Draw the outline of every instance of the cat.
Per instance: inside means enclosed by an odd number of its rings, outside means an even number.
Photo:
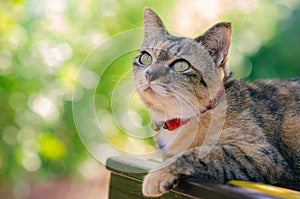
[[[159,16],[149,8],[144,9],[144,40],[141,48],[134,60],[133,69],[137,90],[141,98],[149,109],[153,122],[153,130],[158,132],[155,137],[158,147],[164,155],[164,162],[157,168],[149,172],[144,178],[142,191],[145,196],[153,197],[161,195],[171,190],[183,176],[201,179],[213,180],[223,183],[234,179],[261,182],[272,184],[282,183],[291,184],[300,182],[300,78],[296,78],[284,80],[257,80],[253,82],[245,82],[232,77],[227,61],[232,32],[231,23],[223,22],[217,24],[195,39],[173,36],[168,32]]]

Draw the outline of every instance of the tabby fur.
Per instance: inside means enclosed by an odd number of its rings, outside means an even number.
[[[226,22],[218,23],[200,36],[194,39],[173,36],[169,34],[160,18],[151,9],[147,8],[144,11],[144,41],[140,51],[134,61],[133,68],[138,92],[150,111],[153,121],[164,121],[176,118],[191,118],[189,122],[172,131],[163,128],[159,129],[155,138],[158,146],[164,154],[165,161],[157,168],[149,172],[144,179],[142,192],[146,196],[159,196],[172,189],[183,176],[217,181],[223,183],[234,179],[261,182],[272,184],[288,184],[299,183],[300,179],[300,78],[281,80],[259,80],[252,82],[245,82],[230,76],[230,69],[227,63],[227,58],[231,40],[231,24]],[[191,65],[187,71],[181,72],[174,71],[169,67],[177,60],[185,60]],[[202,114],[197,115],[216,95],[220,88],[224,88],[225,92],[218,99],[216,106]],[[152,57],[151,64],[145,66],[140,63],[141,55],[146,52]]]

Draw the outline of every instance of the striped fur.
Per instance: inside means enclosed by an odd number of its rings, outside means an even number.
[[[145,38],[141,49],[134,62],[133,67],[138,92],[150,111],[153,120],[160,121],[176,118],[193,118],[189,122],[173,132],[163,129],[159,130],[155,138],[159,147],[164,154],[165,160],[160,167],[149,172],[143,183],[143,193],[147,196],[158,196],[168,191],[184,176],[202,179],[216,180],[223,183],[233,179],[254,181],[275,184],[296,184],[300,182],[300,78],[284,80],[261,80],[250,83],[230,77],[230,70],[227,64],[227,58],[231,36],[231,28],[230,23],[218,23],[198,38],[194,39],[170,36],[159,17],[149,9],[145,9]],[[220,87],[225,87],[225,93],[217,107],[213,110],[194,118],[216,94]],[[183,59],[187,61],[192,65],[187,71],[181,72],[171,71],[172,63]],[[152,64],[145,66],[140,61],[140,56],[146,52],[152,57]],[[150,82],[146,74],[151,74],[156,76]],[[208,150],[206,154],[202,151],[206,146]]]

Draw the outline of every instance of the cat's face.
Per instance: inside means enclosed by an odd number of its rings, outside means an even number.
[[[201,48],[197,42],[186,38],[179,38],[168,36],[143,46],[134,61],[134,70],[136,81],[138,91],[141,97],[148,107],[156,109],[161,109],[167,116],[165,117],[182,117],[187,118],[196,115],[195,110],[198,110],[206,104],[209,100],[209,93],[206,83],[203,79],[203,71],[200,67],[208,63],[213,61],[204,57],[208,56],[205,50]]]
[[[226,35],[226,28],[231,27],[220,26],[221,29],[215,28],[209,30],[213,33],[209,32],[195,39],[171,36],[166,30],[162,22],[156,14],[149,9],[145,9],[145,35],[143,44],[139,52],[134,61],[133,68],[138,92],[145,103],[150,109],[154,117],[159,120],[163,119],[180,118],[187,118],[195,116],[200,111],[204,108],[219,88],[223,81],[224,77],[228,76],[229,72],[226,66],[226,58],[228,51],[230,41],[218,40],[218,33],[225,34],[225,38],[230,40],[230,36]],[[219,43],[226,45],[226,49],[219,47]],[[216,39],[216,41],[211,41],[208,39]],[[211,35],[213,38],[207,37]]]

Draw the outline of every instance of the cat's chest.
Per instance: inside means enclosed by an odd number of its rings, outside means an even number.
[[[157,146],[159,149],[166,150],[169,144],[172,143],[172,142],[176,136],[176,133],[168,132],[164,131],[159,133],[158,133],[156,137],[156,140]]]
[[[204,129],[198,126],[198,122],[200,122],[196,119],[192,120],[186,124],[175,130],[171,131],[163,129],[155,136],[156,144],[157,142],[157,147],[163,151],[168,155],[175,155],[188,149],[192,147],[199,146],[202,142],[205,135],[205,133],[201,133]]]

